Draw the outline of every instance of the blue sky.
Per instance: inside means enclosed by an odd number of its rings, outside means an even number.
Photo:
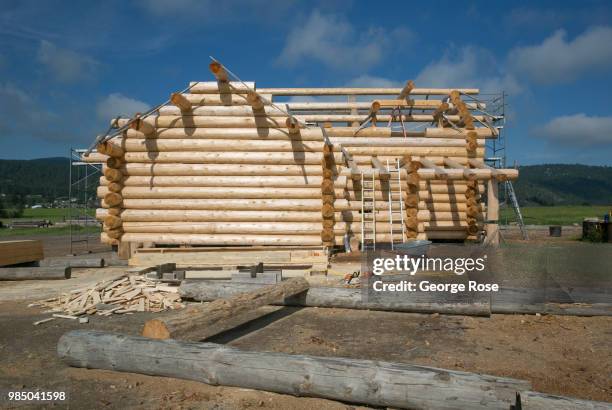
[[[85,147],[106,128],[109,118],[117,114],[131,114],[164,101],[172,91],[183,89],[191,80],[212,80],[208,69],[209,55],[215,56],[245,80],[255,81],[259,87],[292,86],[394,86],[413,78],[418,87],[479,87],[484,91],[505,91],[509,94],[507,114],[508,159],[523,164],[558,163],[612,164],[612,3],[591,1],[569,2],[445,2],[285,1],[140,0],[136,1],[1,1],[0,6],[0,159],[67,156],[69,147]]]

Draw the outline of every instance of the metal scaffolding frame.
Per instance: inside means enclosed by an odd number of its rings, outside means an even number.
[[[76,251],[75,244],[80,243],[85,244],[85,250],[88,254],[92,252],[90,245],[94,238],[99,238],[101,227],[100,223],[91,215],[91,211],[98,207],[96,191],[102,171],[102,164],[83,162],[80,156],[87,150],[81,149],[70,148],[69,181],[68,193],[69,209],[69,218],[70,254],[76,255]],[[94,232],[88,228],[94,226],[98,227],[100,231]]]

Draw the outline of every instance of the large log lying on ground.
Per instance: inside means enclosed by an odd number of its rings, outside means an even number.
[[[187,342],[172,340],[159,340],[95,331],[77,331],[66,332],[59,340],[57,349],[59,357],[69,366],[131,372],[193,380],[213,385],[232,386],[302,396],[317,397],[383,407],[431,409],[502,409],[507,410],[514,399],[516,391],[531,389],[530,382],[514,379],[405,364],[378,361],[288,354],[282,353],[244,351],[219,344]]]
[[[0,280],[44,280],[67,279],[71,277],[71,267],[21,267],[19,268],[0,268]]]
[[[511,407],[511,410],[548,410],[552,409],[559,410],[612,410],[612,403],[599,402],[573,398],[569,397],[549,395],[532,391],[524,391],[517,395],[517,401],[516,405]]]
[[[334,308],[362,309],[405,312],[455,314],[481,316],[490,316],[489,298],[484,295],[478,295],[471,300],[462,300],[463,296],[458,294],[452,295],[445,294],[441,296],[435,292],[411,292],[409,296],[404,294],[388,296],[383,299],[372,297],[365,298],[362,290],[353,288],[317,287],[311,287],[307,292],[282,300],[279,304],[290,306],[323,307]],[[262,286],[258,284],[251,284],[211,281],[185,280],[179,288],[179,292],[183,298],[199,301],[210,301],[218,299],[231,297],[242,292],[247,292]]]
[[[209,336],[207,332],[212,326],[224,320],[253,310],[259,307],[280,301],[286,298],[303,292],[309,288],[308,282],[303,278],[297,277],[272,285],[261,288],[255,288],[248,292],[236,294],[226,299],[220,299],[206,305],[198,305],[175,311],[171,316],[147,321],[144,326],[142,336],[158,339],[165,339],[169,338],[187,340],[202,340]]]

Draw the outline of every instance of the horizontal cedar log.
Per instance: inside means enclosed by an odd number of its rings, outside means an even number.
[[[222,82],[214,81],[194,82],[189,83],[191,93],[201,94],[240,93],[244,93],[250,90],[255,90],[255,82],[250,82],[228,81]]]
[[[268,152],[272,151],[285,152],[289,151],[304,152],[323,152],[324,141],[276,140],[239,140],[233,141],[225,139],[138,139],[130,138],[117,142],[122,146],[107,144],[123,152],[123,150],[131,152],[184,151],[259,151]],[[423,138],[417,137],[404,139],[396,138],[359,138],[340,137],[331,139],[334,152],[340,152],[341,146],[356,154],[365,149],[365,153],[376,152],[398,155],[403,153],[405,148],[411,147],[420,148],[455,148],[459,147],[464,148],[465,144],[462,140],[443,138]],[[485,140],[478,140],[481,147],[485,146]]]
[[[128,152],[125,156],[126,162],[153,163],[200,163],[247,164],[281,164],[285,165],[298,164],[320,164],[321,158],[320,153],[300,152],[201,152]],[[342,159],[342,154],[334,153],[335,159],[339,163]]]
[[[358,288],[326,287],[311,287],[305,293],[286,299],[277,304],[288,306],[357,309],[421,313],[459,314],[479,316],[490,316],[489,298],[483,295],[478,295],[470,303],[460,302],[460,297],[446,295],[442,297],[431,292],[415,292],[411,298],[400,297],[394,299],[392,303],[374,298],[363,298],[363,290]],[[264,285],[215,281],[205,281],[185,280],[179,288],[179,292],[183,298],[190,299],[200,302],[206,302],[222,298],[226,298],[239,293],[262,287]]]
[[[150,242],[164,244],[208,245],[289,245],[318,246],[322,245],[320,234],[312,235],[246,235],[224,234],[177,234],[155,233],[125,233],[122,237],[122,241],[127,242]],[[337,243],[342,243],[341,235],[338,239]]]
[[[321,232],[322,227],[320,222],[209,222],[123,222],[123,230],[128,233],[155,233],[162,232],[166,233],[213,234],[260,234],[299,235],[314,235]],[[336,228],[339,234],[344,233],[344,229]]]
[[[257,92],[270,94],[276,96],[313,96],[336,95],[340,96],[349,95],[398,95],[402,92],[402,88],[386,88],[378,87],[374,88],[340,87],[335,88],[260,88]],[[444,88],[413,88],[410,95],[449,95],[454,89]],[[460,93],[473,95],[479,93],[479,89],[469,88],[464,89],[457,89]]]
[[[102,164],[106,163],[106,162],[109,157],[108,155],[96,152],[93,152],[88,155],[87,156],[83,154],[79,157],[82,162],[93,163],[102,163]]]
[[[106,186],[99,186],[97,190],[98,197],[103,198],[111,206],[116,206],[128,199],[260,199],[312,199],[321,197],[321,188],[276,188],[272,190],[266,187],[203,187],[197,186],[175,187],[159,187],[127,186],[122,189],[119,197],[112,196],[112,202],[109,202],[110,194]],[[444,202],[466,202],[465,193],[459,191],[448,193],[434,193],[424,190],[419,192],[419,199],[423,201]],[[336,199],[361,200],[361,191],[345,190],[341,188],[334,188]],[[374,197],[380,201],[387,201],[389,197],[389,191],[374,191]],[[393,193],[393,200],[399,199],[398,193]],[[405,201],[407,193],[402,193]],[[123,207],[128,208],[124,203]]]
[[[157,210],[258,210],[263,211],[267,210],[272,211],[320,211],[322,205],[320,199],[124,199],[122,205],[124,209]],[[349,201],[345,199],[335,199],[333,207],[338,211],[345,211],[350,210],[357,211],[361,210],[361,203],[358,201]],[[388,202],[378,201],[376,205],[376,209],[386,211],[389,207]],[[394,210],[400,206],[397,203],[393,205]],[[106,208],[108,205],[103,201],[102,205]]]
[[[321,154],[314,152],[126,152],[125,157],[126,162],[149,163],[203,163],[244,164],[278,164],[287,165],[296,164],[313,165],[321,163]],[[419,155],[448,156],[467,156],[465,148],[431,148],[392,148],[388,150],[392,153],[396,150],[395,155],[399,155],[397,152]],[[371,164],[371,156],[368,152],[375,154],[379,153],[379,159],[383,160],[385,155],[372,148],[362,149],[359,153],[355,153],[354,160],[359,164]],[[341,153],[333,153],[335,163],[341,163],[343,159]],[[478,155],[482,157],[485,148],[478,148]]]
[[[419,233],[417,236],[417,239],[440,240],[459,240],[476,239],[476,237],[468,234],[465,230],[457,231],[448,231],[427,230],[423,234]]]
[[[465,193],[467,188],[466,181],[462,180],[440,181],[434,181],[424,180],[419,182],[419,190],[426,191],[433,193],[446,193],[448,192]],[[346,184],[346,188],[349,190],[361,190],[361,184],[360,180],[355,180],[348,178]],[[376,179],[373,187],[377,190],[384,189],[386,192],[389,188],[389,182],[384,180]],[[480,189],[484,189],[484,185],[479,184]],[[391,183],[396,183],[395,181]]]
[[[254,310],[260,307],[284,300],[284,299],[306,291],[309,287],[309,283],[302,277],[295,277],[275,284],[253,289],[249,291],[233,295],[227,298],[218,299],[205,305],[201,304],[191,305],[184,309],[177,310],[164,317],[149,320],[144,324],[142,335],[153,339],[202,340],[212,335],[211,330],[216,325],[231,318]]]
[[[122,228],[125,233],[156,233],[160,232],[171,233],[214,234],[275,234],[298,235],[309,235],[321,232],[322,226],[320,222],[288,222],[284,221],[262,222],[190,222],[165,222],[155,221],[153,222],[123,222]],[[341,235],[349,231],[356,232],[360,231],[360,224],[337,221],[333,227],[334,235]],[[377,233],[390,232],[391,225],[380,220],[377,224]],[[401,230],[399,219],[394,225],[394,231]],[[453,225],[457,227],[467,226],[467,222],[461,222],[465,225]],[[444,226],[452,226],[448,223]]]
[[[0,268],[0,281],[5,280],[9,281],[26,280],[48,280],[69,279],[71,276],[71,268],[67,266],[62,266],[60,267],[24,267],[4,268]]]
[[[208,107],[196,106],[196,109],[180,113],[174,110],[165,109],[162,115],[155,116],[149,123],[158,127],[219,127],[223,128],[242,127],[260,127],[287,128],[287,113],[275,112],[273,107],[268,107],[268,112],[274,115],[262,115],[267,112],[263,108],[258,109],[251,107],[251,113],[246,113],[242,115],[212,115],[207,113],[218,111]],[[295,117],[302,122],[344,122],[363,121],[367,114],[329,113],[293,113]],[[401,121],[408,122],[430,122],[433,118],[432,113],[412,114],[392,115],[385,113],[378,113],[375,118],[381,122],[397,122]],[[438,104],[430,103],[424,103],[419,105],[418,109],[423,111],[435,109]],[[306,128],[302,124],[301,128]]]
[[[123,175],[146,176],[240,176],[300,176],[307,179],[311,176],[320,176],[323,172],[320,164],[312,165],[287,164],[283,165],[249,164],[194,164],[172,163],[151,164],[141,163],[127,163],[120,170]],[[418,176],[425,180],[435,179],[435,175],[426,168],[421,168]],[[449,180],[464,180],[463,172],[448,169]],[[381,178],[378,170],[371,168],[359,168],[370,179],[373,173],[376,180]],[[339,172],[344,176],[351,176],[348,168],[342,167]],[[406,170],[402,168],[401,173],[402,180],[406,178]],[[109,168],[104,167],[105,172]]]
[[[264,210],[250,211],[208,210],[155,210],[125,209],[121,214],[121,219],[125,222],[233,222],[320,222],[322,218],[320,211],[268,211]],[[108,215],[105,209],[96,209],[96,217],[100,219]]]
[[[165,210],[153,209],[126,209],[121,212],[121,220],[126,223],[131,222],[278,222],[321,222],[323,218],[320,211],[321,206],[319,203],[319,209],[312,211],[303,211],[269,210],[269,209],[246,211],[221,209],[217,210],[185,210],[169,209]],[[358,208],[358,204],[354,204],[354,211],[343,210],[334,212],[334,220],[338,222],[360,222],[361,214]],[[389,221],[388,205],[377,212],[377,220],[382,221]],[[108,216],[108,209],[96,209],[96,218],[103,219]],[[454,220],[461,221],[466,218],[461,211],[452,212]]]
[[[202,199],[215,198],[241,199],[276,198],[280,199],[285,198],[321,198],[321,191],[320,187],[304,188],[276,188],[272,190],[268,188],[252,187],[200,187],[196,186],[184,187],[153,187],[127,186],[120,191],[122,199],[149,198]],[[98,186],[98,197],[105,197],[108,191],[105,186]],[[335,189],[336,196],[340,198],[343,197],[344,189]]]
[[[418,210],[417,217],[420,222],[436,221],[451,220],[462,219],[465,217],[463,212],[444,211],[440,211]]]
[[[244,351],[224,345],[173,340],[161,340],[96,331],[75,330],[64,334],[58,342],[57,350],[59,358],[69,366],[127,372],[192,380],[209,384],[268,391],[299,396],[318,397],[352,403],[361,403],[376,407],[482,410],[487,409],[507,409],[514,400],[516,391],[530,390],[530,382],[514,379],[398,363],[356,359],[295,355],[283,353]]]
[[[333,102],[328,103],[314,102],[289,102],[288,104],[291,111],[297,114],[301,118],[323,118],[318,121],[325,121],[332,116],[332,123],[335,117],[339,116],[352,118],[360,114],[365,117],[371,106],[371,103],[363,102],[357,102],[353,103],[347,102],[343,103]],[[263,110],[254,111],[251,107],[238,105],[234,106],[196,106],[190,113],[191,115],[212,116],[234,116],[238,117],[253,116],[286,117],[287,113],[273,106],[265,106]],[[413,100],[408,106],[417,107],[418,110],[434,110],[441,106],[441,100]],[[184,114],[177,107],[170,105],[159,108],[159,116],[167,116]],[[408,117],[415,120],[431,122],[432,118],[432,114],[413,114]],[[313,114],[313,111],[328,111],[323,114]],[[472,103],[467,107],[474,110],[477,105]],[[360,112],[349,114],[350,110],[362,110]],[[384,107],[380,110],[389,110],[390,108]],[[305,113],[300,113],[296,111],[308,111]],[[476,116],[483,120],[482,116]]]
[[[220,128],[174,127],[172,128],[158,128],[154,134],[148,135],[133,129],[128,129],[125,133],[126,138],[175,139],[203,138],[224,139],[251,139],[284,140],[323,141],[323,136],[320,128],[302,128],[298,134],[291,134],[287,129],[266,127],[254,128]],[[405,139],[401,131],[394,130],[389,127],[375,127],[365,128],[358,131],[358,127],[333,127],[325,130],[330,138],[392,138]],[[464,142],[465,136],[459,134],[451,128],[442,128],[434,135],[428,134],[429,127],[423,131],[407,131],[407,137],[424,138],[444,138],[457,139]],[[478,128],[474,131],[479,133],[479,138],[491,138],[491,131],[487,128]]]
[[[198,187],[213,186],[219,187],[223,186],[246,187],[311,187],[320,186],[323,180],[322,176],[310,176],[306,177],[298,176],[128,176],[122,182],[124,186],[152,186],[161,187],[184,186],[194,186]],[[332,183],[339,188],[344,188],[347,183],[347,176],[340,176]]]
[[[216,106],[223,105],[221,106],[244,105],[251,105],[247,100],[247,94],[235,94],[226,93],[222,94],[182,94],[193,106],[204,105],[202,106],[211,105]],[[258,93],[268,101],[271,101],[272,96],[269,94]]]
[[[301,165],[293,164],[279,165],[251,164],[189,164],[175,163],[159,164],[129,163],[119,170],[126,176],[163,176],[167,177],[182,176],[247,176],[251,177],[258,176],[298,176],[303,179],[308,180],[312,177],[321,176],[323,172],[320,164],[314,165]]]

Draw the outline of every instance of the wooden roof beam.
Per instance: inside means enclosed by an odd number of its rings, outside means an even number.
[[[406,100],[411,92],[415,87],[414,83],[412,80],[408,80],[403,88],[397,98],[400,100]]]

